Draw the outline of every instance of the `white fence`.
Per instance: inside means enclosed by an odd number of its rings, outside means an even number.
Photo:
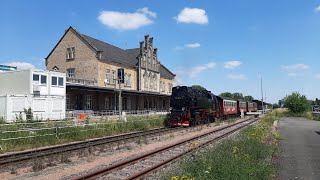
[[[86,132],[91,131],[104,130],[108,128],[108,125],[124,124],[125,123],[127,124],[140,122],[145,121],[150,121],[155,120],[160,118],[158,117],[150,117],[145,118],[137,117],[141,119],[137,119],[130,121],[125,122],[123,121],[112,121],[104,120],[92,122],[91,123],[76,119],[68,120],[45,121],[29,123],[25,122],[17,123],[4,124],[0,124],[0,142],[4,142],[14,140],[27,139],[41,137],[50,136],[54,136],[58,138],[60,135],[69,134],[76,132]]]

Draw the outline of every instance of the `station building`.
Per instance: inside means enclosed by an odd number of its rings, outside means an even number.
[[[117,69],[124,68],[125,75],[123,84],[121,84],[122,92],[122,109],[127,111],[136,110],[168,110],[170,105],[170,98],[175,75],[162,64],[159,62],[157,49],[153,45],[153,38],[146,35],[143,40],[139,43],[137,48],[129,49],[123,49],[86,35],[80,33],[75,28],[71,26],[65,32],[59,41],[46,58],[46,66],[47,70],[61,72],[66,74],[66,107],[67,111],[92,111],[96,112],[113,111],[118,109],[118,94]]]

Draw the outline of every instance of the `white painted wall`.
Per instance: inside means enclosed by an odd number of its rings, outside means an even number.
[[[0,95],[13,94],[28,94],[32,93],[30,91],[31,86],[30,81],[31,71],[29,70],[25,70],[27,71],[14,71],[4,72],[0,73]]]
[[[6,116],[6,96],[0,96],[0,117],[2,117]]]
[[[25,121],[26,115],[24,112],[24,109],[29,109],[27,108],[31,107],[33,114],[34,119],[43,120],[49,119],[51,120],[55,120],[64,119],[65,117],[65,97],[52,96],[44,97],[33,97],[33,95],[28,95],[30,96],[7,96],[7,103],[2,103],[7,106],[4,108],[1,105],[0,108],[6,110],[6,113],[0,114],[0,116],[4,116],[7,122],[11,122],[15,121],[17,116],[18,117],[19,117],[20,113]],[[0,103],[2,100],[2,98],[0,98]],[[0,113],[2,112],[1,110]]]

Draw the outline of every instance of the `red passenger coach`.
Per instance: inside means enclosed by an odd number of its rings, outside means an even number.
[[[220,104],[220,109],[223,116],[234,115],[238,113],[238,110],[237,101],[233,99],[225,97],[217,96],[217,98]]]
[[[253,102],[247,102],[248,112],[256,112],[257,110],[257,103]]]
[[[247,103],[246,101],[237,100],[238,114],[241,114],[241,111],[242,109],[245,114],[248,110]]]

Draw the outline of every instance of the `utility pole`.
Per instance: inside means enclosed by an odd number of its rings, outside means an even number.
[[[263,99],[264,101],[263,94],[263,90],[262,79],[262,75],[261,77],[261,88],[262,102],[262,114],[264,114],[264,104]]]
[[[122,108],[122,104],[121,91],[122,93],[121,88],[121,83],[119,79],[119,120],[121,120]]]

